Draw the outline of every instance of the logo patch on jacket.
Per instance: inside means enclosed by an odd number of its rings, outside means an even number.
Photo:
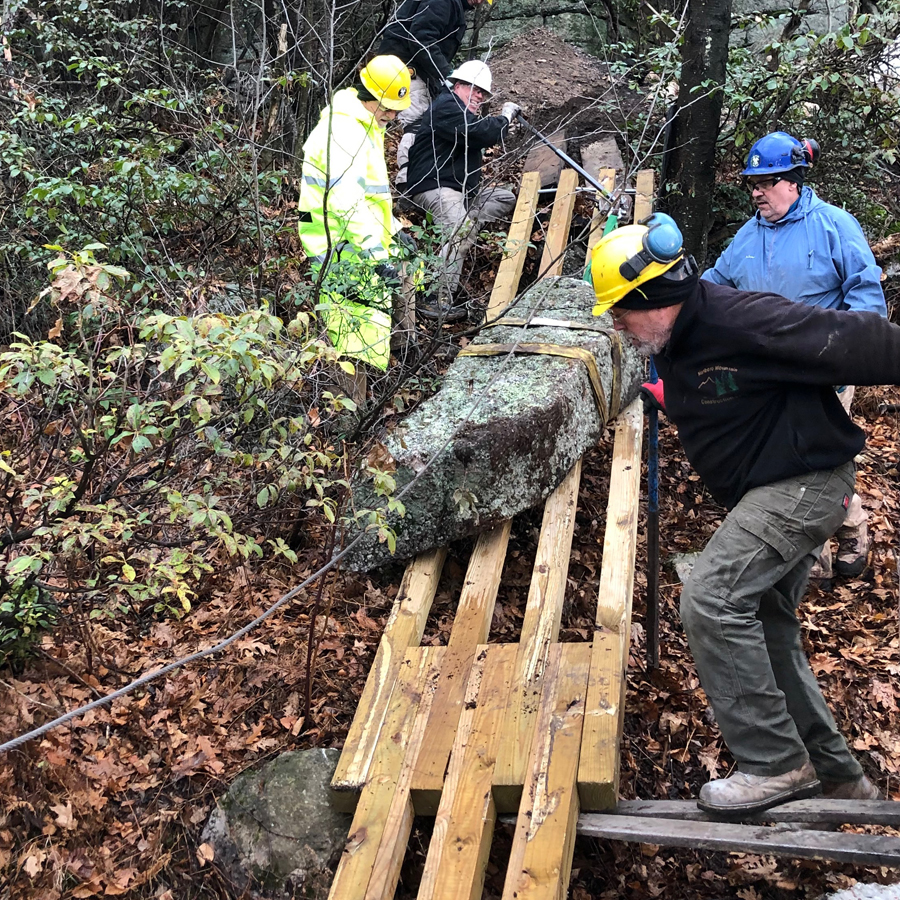
[[[714,365],[698,371],[698,390],[703,396],[701,404],[706,405],[723,403],[734,399],[739,389],[735,376],[738,370],[733,367]]]
[[[842,506],[845,511],[848,510],[851,499],[849,495],[845,494],[842,502]]]

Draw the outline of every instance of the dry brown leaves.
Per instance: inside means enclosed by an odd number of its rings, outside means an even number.
[[[180,671],[7,756],[0,774],[0,896],[26,900],[92,897],[229,897],[200,834],[212,803],[240,771],[284,750],[342,744],[403,571],[399,564],[376,575],[339,575],[326,589],[327,619],[321,618],[311,716],[305,722],[303,704],[308,616],[315,594],[306,595],[222,655]],[[829,594],[813,588],[800,612],[813,666],[845,733],[872,779],[899,800],[900,753],[897,677],[900,660],[897,575],[898,413],[880,415],[872,403],[866,405],[869,440],[858,478],[875,537],[870,568],[857,580],[839,582]],[[181,622],[119,619],[93,625],[89,634],[61,629],[43,643],[44,654],[21,672],[1,674],[0,733],[11,737],[126,683],[135,676],[215,642],[250,620],[312,569],[319,559],[312,551],[295,569],[239,574]],[[662,666],[652,673],[646,669],[643,606],[646,569],[644,544],[640,544],[622,769],[624,797],[690,798],[709,777],[726,774],[732,762],[709,716],[677,615],[679,587],[670,569],[662,571]],[[589,840],[578,841],[571,896],[587,897],[806,897],[846,885],[854,876],[874,880],[888,875],[844,866],[778,861],[745,855],[704,854]],[[561,639],[587,641],[592,633],[596,588],[602,557],[610,446],[607,442],[586,457]],[[661,434],[661,541],[663,555],[702,547],[722,517],[686,463],[671,427]],[[490,640],[513,641],[520,629],[541,514],[534,510],[517,517]],[[470,546],[461,541],[448,560],[424,641],[446,644]],[[500,895],[509,838],[499,829],[485,895]],[[877,395],[897,403],[900,391],[885,388]],[[324,536],[311,535],[307,546],[324,546]]]

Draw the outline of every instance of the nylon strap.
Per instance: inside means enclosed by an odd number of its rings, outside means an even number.
[[[607,402],[596,360],[592,353],[584,348],[545,343],[485,344],[469,346],[459,352],[458,356],[495,356],[507,354],[522,355],[548,355],[579,360],[585,364],[594,395],[601,421],[604,425],[619,413],[621,398],[621,343],[617,333],[611,332],[610,339],[612,366],[612,380],[611,387],[613,402],[611,407]]]
[[[586,323],[570,320],[562,320],[544,317],[533,317],[529,319],[505,317],[486,324],[484,327],[508,326],[521,327],[551,327],[589,331],[607,334],[614,333],[612,329],[595,323]]]

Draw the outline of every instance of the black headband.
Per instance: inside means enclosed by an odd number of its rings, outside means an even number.
[[[674,306],[687,300],[697,287],[699,276],[695,267],[683,262],[677,269],[676,277],[668,277],[673,270],[646,282],[631,291],[615,304],[617,308],[628,310],[649,310]],[[677,274],[681,274],[680,279]]]

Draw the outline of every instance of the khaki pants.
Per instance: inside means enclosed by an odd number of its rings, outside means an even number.
[[[414,195],[411,200],[431,215],[441,231],[444,243],[440,254],[445,263],[440,281],[439,291],[442,298],[449,302],[458,288],[467,254],[476,242],[479,229],[482,224],[507,217],[515,206],[517,196],[507,189],[495,187],[482,187],[469,203],[462,192],[448,188],[439,188]]]
[[[803,766],[808,756],[821,779],[843,782],[858,779],[862,771],[835,724],[805,656],[796,609],[804,593],[816,548],[831,536],[844,518],[844,498],[853,492],[855,476],[852,462],[835,469],[809,473],[749,491],[728,515],[701,554],[682,592],[681,616],[700,679],[725,740],[743,773],[773,777]]]

